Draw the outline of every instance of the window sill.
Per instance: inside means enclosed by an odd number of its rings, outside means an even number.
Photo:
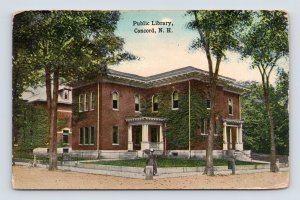
[[[114,111],[119,111],[119,109],[111,109]]]
[[[116,146],[120,144],[118,144],[114,143],[111,145]]]
[[[179,108],[172,108],[172,110],[179,110]]]

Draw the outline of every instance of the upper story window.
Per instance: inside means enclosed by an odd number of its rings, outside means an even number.
[[[70,99],[69,98],[69,91],[67,90],[66,89],[63,93],[63,98],[66,100]]]
[[[172,109],[175,110],[179,109],[179,95],[177,91],[174,91],[172,95]]]
[[[134,98],[135,112],[139,112],[140,110],[140,98],[137,94]]]
[[[95,93],[93,92],[91,92],[90,97],[90,110],[94,110],[95,108]]]
[[[113,103],[112,107],[113,105],[113,110],[119,110],[119,94],[117,92],[113,92],[112,95],[112,105]]]
[[[158,110],[158,96],[157,95],[153,95],[152,98],[152,110],[153,112],[157,112]]]
[[[84,96],[84,111],[87,111],[88,109],[88,96],[86,93]]]
[[[207,99],[206,102],[206,106],[209,111],[211,108],[211,103],[210,99]]]
[[[232,98],[228,98],[228,111],[229,115],[233,115],[233,102]]]
[[[83,95],[79,95],[79,102],[78,100],[79,106],[78,104],[79,108],[79,112],[82,112],[83,110]]]

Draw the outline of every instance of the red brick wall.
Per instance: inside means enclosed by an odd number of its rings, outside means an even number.
[[[64,104],[58,103],[57,110],[57,119],[60,120],[66,120],[66,123],[62,124],[59,128],[58,126],[57,140],[58,144],[62,139],[62,133],[62,129],[67,128],[71,129],[70,130],[71,133],[72,131],[72,125],[71,121],[72,115],[72,105],[70,104]],[[45,101],[38,101],[31,104],[35,106],[36,107],[41,107],[45,109],[47,109],[47,102]],[[69,136],[69,146],[71,146],[72,142],[72,138],[70,134]]]
[[[138,116],[139,114],[134,112],[134,96],[137,95],[143,96],[144,89],[133,87],[116,84],[110,83],[104,83],[101,85],[102,93],[102,111],[101,113],[102,117],[101,124],[100,145],[100,149],[111,150],[127,150],[128,146],[128,128],[125,119],[129,117]],[[112,126],[119,126],[119,145],[112,145]],[[119,95],[119,110],[117,111],[112,109],[112,92],[117,91]]]
[[[97,96],[98,92],[97,88],[97,84],[94,84],[87,86],[72,90],[73,100],[74,104],[76,100],[80,94],[87,94],[89,99],[91,92],[95,92],[95,108],[94,110],[90,110],[90,104],[88,107],[88,111],[84,111],[80,112],[76,111],[73,115],[72,124],[73,124],[72,135],[72,149],[77,150],[79,149],[84,150],[96,150],[97,148],[97,108],[98,110],[97,104],[98,106],[97,100],[98,102]],[[93,126],[94,128],[94,145],[80,145],[79,142],[79,136],[80,128],[89,127],[90,127]],[[78,108],[78,105],[75,106]]]
[[[184,82],[176,83],[154,88],[145,89],[113,83],[100,83],[100,108],[99,106],[100,113],[99,117],[100,125],[99,135],[100,139],[99,145],[99,149],[108,150],[127,150],[128,132],[128,128],[125,119],[129,117],[139,116],[139,114],[134,111],[134,95],[140,95],[141,99],[145,99],[150,102],[151,102],[153,95],[159,93],[167,93],[171,94],[174,90],[181,92],[188,90],[188,81]],[[97,148],[97,95],[97,84],[93,84],[75,89],[73,89],[73,101],[80,94],[95,92],[95,110],[82,112],[78,115],[80,116],[76,121],[76,116],[73,115],[73,128],[72,132],[73,138],[72,149],[91,150],[96,150]],[[232,118],[239,119],[239,95],[229,92],[223,91],[223,87],[217,87],[217,95],[216,104],[218,105],[217,110],[222,116],[222,118]],[[95,145],[79,145],[79,131],[80,127],[89,127],[94,125],[95,129]],[[196,80],[191,80],[191,88],[206,92],[208,87],[207,84]],[[112,145],[112,126],[118,126],[119,130],[119,145]],[[112,110],[112,94],[115,90],[119,95],[119,111]],[[200,136],[200,142],[192,146],[192,149],[205,149],[206,145],[206,136]],[[227,101],[228,97],[233,98],[233,115],[228,115],[228,108]],[[217,138],[222,140],[222,135],[219,135]],[[215,146],[216,149],[221,149],[221,146]]]

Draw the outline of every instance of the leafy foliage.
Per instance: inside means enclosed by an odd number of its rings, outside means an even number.
[[[249,91],[243,94],[242,103],[242,115],[244,120],[243,131],[244,136],[243,139],[245,149],[251,149],[253,152],[269,154],[270,150],[270,137],[269,132],[268,117],[265,109],[262,85],[256,82],[248,82],[244,84],[248,87]],[[278,70],[278,76],[276,88],[270,86],[271,105],[273,109],[275,138],[276,148],[278,154],[283,155],[289,155],[289,127],[288,104],[288,74],[282,70]]]
[[[196,50],[200,49],[205,52],[208,64],[209,78],[209,99],[211,103],[211,109],[209,119],[210,119],[209,130],[207,140],[206,159],[207,163],[205,171],[205,174],[210,175],[214,175],[213,162],[213,157],[214,137],[216,128],[215,125],[217,115],[216,110],[216,89],[219,79],[218,81],[219,72],[222,60],[226,59],[226,51],[235,51],[239,49],[239,42],[238,33],[243,29],[245,24],[247,24],[251,15],[246,11],[239,11],[235,10],[227,11],[209,11],[200,10],[196,11],[188,11],[186,14],[193,15],[195,20],[192,21],[187,24],[188,29],[196,30],[200,35],[192,41],[191,49]],[[215,59],[215,65],[213,63]]]
[[[17,88],[25,88],[31,84],[34,84],[31,79],[28,83],[16,75],[21,74],[25,74],[29,72],[30,77],[36,77],[38,81],[46,83],[47,103],[48,108],[49,138],[49,151],[50,155],[49,160],[49,169],[54,171],[57,167],[57,145],[56,141],[57,123],[57,113],[58,85],[64,82],[95,79],[99,74],[105,74],[108,65],[115,64],[123,60],[129,60],[136,59],[136,57],[123,50],[124,40],[114,34],[120,15],[118,11],[25,11],[14,16],[13,39],[13,55],[14,71],[13,86],[18,86]],[[19,89],[13,97],[17,99],[23,90]],[[15,127],[16,116],[17,115],[13,115],[13,122]],[[19,69],[23,73],[16,73]]]
[[[60,78],[65,81],[76,80],[80,80],[93,77],[97,74],[105,72],[106,66],[111,64],[115,64],[123,60],[129,60],[137,58],[123,50],[124,39],[114,35],[114,32],[121,13],[114,11],[27,11],[17,14],[14,18],[13,39],[13,54],[16,67],[22,67],[22,69],[37,73],[39,70],[43,70],[46,65],[52,67],[56,65],[60,67]]]
[[[151,100],[145,99],[142,102],[141,111],[141,115],[144,116],[162,117],[167,119],[167,130],[166,134],[167,140],[167,149],[188,149],[189,141],[189,124],[188,115],[189,117],[188,91],[181,91],[179,94],[179,110],[172,110],[172,99],[171,97],[172,93],[158,93],[159,107],[158,112],[152,112],[152,107]],[[191,104],[190,102],[191,110],[191,145],[206,139],[205,136],[200,135],[199,128],[201,119],[208,119],[208,112],[206,106],[206,98],[204,94],[192,88],[191,93]]]
[[[19,150],[27,152],[27,151],[31,151],[35,148],[40,147],[47,147],[48,141],[48,131],[49,125],[47,119],[47,110],[43,108],[39,107],[35,107],[29,104],[23,103],[21,107],[22,107],[22,114],[19,119],[20,119],[18,127],[19,136],[18,149]]]
[[[271,145],[270,146],[271,160],[270,171],[275,172],[280,171],[276,165],[276,147],[275,126],[277,126],[273,115],[272,96],[272,87],[270,84],[270,75],[275,68],[281,68],[278,61],[288,55],[288,20],[285,12],[279,11],[260,11],[253,13],[254,19],[250,27],[241,38],[241,43],[242,43],[240,51],[242,58],[251,58],[251,67],[259,70],[261,76],[265,110],[267,114],[269,127],[270,141]]]

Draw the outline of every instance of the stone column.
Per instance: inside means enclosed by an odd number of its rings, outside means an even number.
[[[223,124],[223,150],[228,150],[227,141],[227,125],[225,121]]]
[[[132,133],[132,126],[130,125],[128,125],[128,150],[133,150]]]
[[[232,149],[232,128],[228,129],[230,130],[229,133],[229,149]]]
[[[163,144],[164,146],[163,141],[163,127],[164,126],[160,125],[159,132],[159,150],[163,150],[162,151],[164,150],[164,147]]]
[[[149,146],[148,135],[148,124],[143,124],[142,127],[142,139],[141,146],[141,150],[149,149],[150,145]]]
[[[236,145],[236,149],[242,151],[243,151],[243,147],[242,134],[242,124],[240,124],[238,128],[237,134],[238,136],[239,141],[238,139],[238,144]]]
[[[236,127],[236,132],[235,130],[236,134],[236,139],[235,143],[238,144],[240,143],[239,138],[239,127]]]

